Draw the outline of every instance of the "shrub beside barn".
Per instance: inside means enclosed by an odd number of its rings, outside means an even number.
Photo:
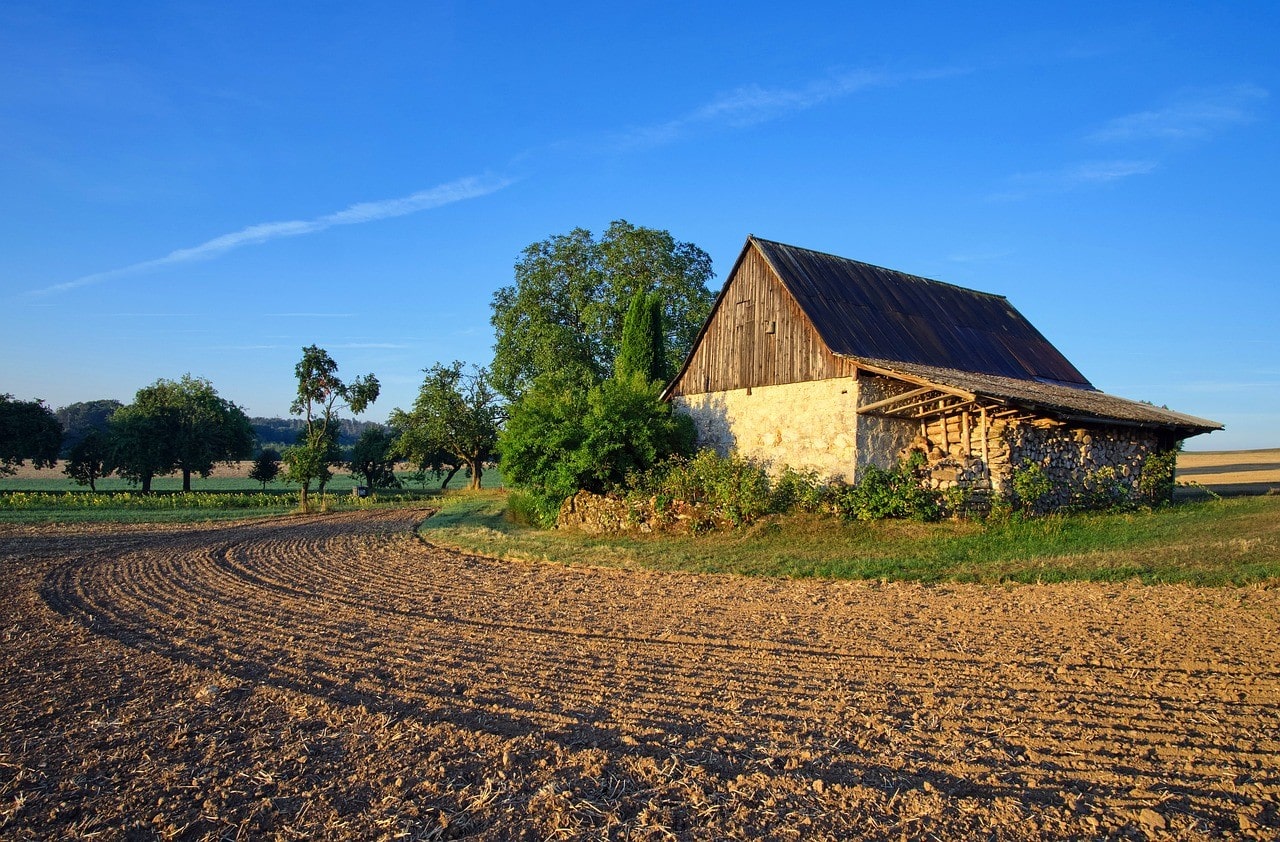
[[[1218,423],[1100,392],[1004,298],[847,259],[749,236],[688,357],[663,396],[694,420],[702,446],[853,483],[870,464],[887,469],[915,450],[925,455],[930,486],[1004,495],[1011,491],[1016,473],[1035,465],[1049,481],[1048,506],[1068,503],[1085,491],[1138,490],[1144,467],[1156,464],[1186,438],[1222,428]]]

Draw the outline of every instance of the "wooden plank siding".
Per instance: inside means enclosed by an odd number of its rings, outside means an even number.
[[[667,391],[670,396],[689,395],[852,376],[856,370],[855,362],[834,355],[753,242],[731,275],[682,374]]]

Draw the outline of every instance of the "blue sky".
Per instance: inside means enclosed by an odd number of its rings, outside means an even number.
[[[1280,3],[859,4],[659,4],[40,2],[11,0],[0,6],[0,295],[0,390],[53,405],[109,397],[124,401],[159,377],[201,376],[254,415],[286,415],[302,346],[319,343],[349,376],[374,372],[385,388],[368,419],[411,404],[426,366],[455,359],[484,364],[491,358],[490,300],[527,244],[582,226],[598,233],[613,219],[667,229],[711,254],[720,284],[749,233],[1005,295],[1101,389],[1224,422],[1226,431],[1190,440],[1192,450],[1280,446],[1280,58]]]

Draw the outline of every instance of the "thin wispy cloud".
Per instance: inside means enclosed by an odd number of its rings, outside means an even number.
[[[95,273],[35,291],[35,295],[63,292],[101,282],[179,264],[212,259],[242,247],[261,244],[278,239],[316,233],[336,226],[360,224],[406,215],[488,195],[509,186],[513,180],[499,177],[467,177],[406,196],[386,200],[358,203],[343,210],[310,219],[255,224],[211,239],[192,247],[176,250],[162,257],[103,272]]]
[[[160,319],[168,319],[191,318],[197,317],[201,314],[186,312],[118,312],[116,313],[107,313],[101,314],[100,318],[137,318]]]
[[[402,343],[395,343],[375,342],[361,343],[353,342],[351,343],[339,343],[329,346],[336,349],[347,350],[394,350],[405,349],[412,346]]]
[[[1098,186],[1154,172],[1160,164],[1153,160],[1103,160],[1083,162],[1060,169],[1017,174],[1009,178],[1010,188],[990,197],[993,201],[1006,201],[1023,199],[1033,195],[1039,195],[1070,192],[1081,188]]]
[[[1102,184],[1153,172],[1158,166],[1157,162],[1149,160],[1113,160],[1111,161],[1095,161],[1078,164],[1064,171],[1059,178],[1060,183],[1068,187],[1080,185]]]
[[[867,90],[958,75],[969,71],[955,68],[948,68],[909,73],[857,70],[818,79],[797,87],[768,87],[756,84],[742,86],[721,95],[675,119],[607,134],[597,146],[607,151],[623,151],[634,148],[659,146],[674,142],[698,128],[721,126],[744,128],[810,109]]]
[[[276,313],[262,314],[266,317],[271,318],[352,318],[357,315],[354,313],[335,313],[313,312],[284,312],[280,313]]]
[[[953,76],[969,72],[955,67],[906,73],[860,70],[836,74],[795,87],[769,87],[756,84],[742,86],[716,97],[679,118],[604,135],[603,140],[588,144],[569,142],[554,144],[551,149],[581,149],[585,145],[602,152],[621,152],[632,148],[657,146],[675,142],[699,127],[743,128],[811,109],[865,90]],[[343,210],[310,219],[266,222],[255,224],[155,258],[31,291],[31,295],[53,294],[185,263],[210,260],[240,248],[319,232],[336,226],[361,224],[402,216],[494,193],[510,185],[516,179],[489,176],[464,178],[403,197],[355,204]],[[279,315],[335,317],[339,314],[296,314]],[[513,160],[522,161],[534,153],[524,153]]]
[[[1138,176],[1150,174],[1160,168],[1165,144],[1171,141],[1204,140],[1233,126],[1253,122],[1261,105],[1270,94],[1252,83],[1210,88],[1188,89],[1175,96],[1165,106],[1116,117],[1085,137],[1092,143],[1128,144],[1131,149],[1142,149],[1142,158],[1086,161],[1058,169],[1018,174],[1008,179],[1010,188],[989,197],[995,201],[1021,200],[1031,196],[1067,192],[1082,188],[1102,186]]]
[[[963,264],[978,263],[986,263],[1001,260],[1012,255],[1014,251],[1007,249],[1002,250],[980,251],[954,253],[948,256],[947,261]]]
[[[1265,89],[1251,84],[1189,90],[1178,94],[1168,105],[1115,118],[1087,136],[1089,140],[1097,142],[1123,142],[1153,140],[1191,140],[1205,138],[1228,128],[1255,120],[1259,108],[1269,95]]]

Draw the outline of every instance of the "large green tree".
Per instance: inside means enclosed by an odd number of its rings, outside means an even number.
[[[182,474],[184,491],[190,491],[192,473],[207,479],[216,463],[238,461],[253,456],[254,434],[247,415],[240,407],[228,400],[221,398],[208,380],[193,377],[188,374],[175,384],[175,396],[177,400],[175,447],[176,465]]]
[[[666,372],[681,365],[715,299],[707,285],[714,277],[709,255],[692,243],[677,241],[665,230],[642,227],[620,220],[613,222],[598,240],[587,230],[580,228],[527,246],[515,267],[515,284],[499,289],[493,296],[491,320],[497,337],[491,372],[493,385],[501,394],[516,400],[539,377],[552,373],[561,382],[575,382],[588,386],[602,381],[613,372],[627,309],[637,292],[651,291],[661,303],[663,329],[666,336]]]
[[[29,459],[36,468],[54,467],[58,458],[62,439],[62,427],[52,411],[40,401],[17,401],[9,394],[0,394],[0,476],[12,474]]]
[[[470,475],[470,488],[479,489],[485,463],[493,458],[505,406],[490,384],[488,370],[478,367],[467,373],[462,362],[456,361],[449,365],[436,364],[425,370],[426,375],[412,410],[406,412],[398,408],[391,413],[390,424],[398,433],[396,453],[412,462],[421,470],[431,467],[440,470],[441,454],[452,460],[452,469],[441,484],[442,490],[459,466],[465,467]]]
[[[118,410],[111,416],[109,431],[110,461],[108,467],[123,478],[139,485],[143,493],[150,493],[153,478],[158,475],[162,476],[173,471],[176,464],[171,437],[173,428],[172,409],[165,405],[137,401]],[[146,400],[145,389],[138,393]]]
[[[116,411],[111,417],[110,424],[114,465],[121,475],[140,483],[144,492],[149,492],[153,477],[181,470],[184,491],[190,491],[192,473],[208,478],[216,463],[240,460],[252,455],[254,437],[249,420],[241,408],[220,396],[208,380],[187,374],[177,381],[161,379],[137,392],[133,403]]]
[[[338,377],[338,365],[324,349],[312,345],[304,348],[302,358],[294,368],[298,384],[297,393],[291,405],[291,413],[302,416],[305,425],[298,437],[298,443],[287,449],[284,455],[289,480],[300,485],[300,504],[305,511],[308,506],[308,492],[312,482],[317,482],[321,496],[331,475],[331,466],[338,461],[340,454],[337,443],[339,410],[344,408],[358,415],[377,399],[381,388],[377,378],[371,374],[356,377],[348,384]]]

